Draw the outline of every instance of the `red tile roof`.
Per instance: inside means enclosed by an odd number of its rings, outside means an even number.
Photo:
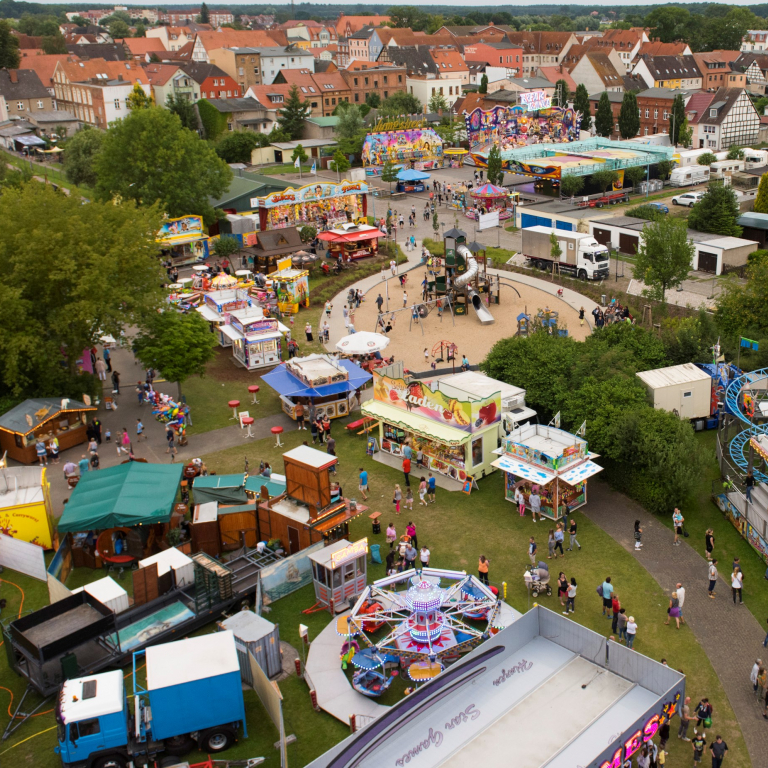
[[[53,75],[57,62],[75,62],[80,61],[78,57],[74,55],[55,54],[49,55],[25,51],[20,60],[19,69],[34,70],[37,74],[41,82],[48,88],[53,86]]]

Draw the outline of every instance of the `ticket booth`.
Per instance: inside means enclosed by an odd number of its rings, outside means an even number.
[[[352,543],[345,540],[338,540],[318,552],[310,555],[315,593],[318,604],[328,609],[331,614],[340,613],[351,607],[367,585],[367,561],[368,539],[364,538]]]

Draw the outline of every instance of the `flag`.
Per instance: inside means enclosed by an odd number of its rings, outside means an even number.
[[[317,173],[316,168],[316,161],[313,160],[313,163],[311,169],[311,174],[315,174]]]
[[[586,427],[586,420],[585,420],[576,432],[577,435],[581,437],[585,437]]]
[[[294,167],[296,168],[300,168],[300,161],[299,157],[297,157],[294,163]]]
[[[550,422],[549,425],[559,429],[560,427],[560,412],[557,412],[553,418]]]

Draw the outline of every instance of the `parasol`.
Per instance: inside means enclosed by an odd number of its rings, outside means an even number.
[[[489,183],[487,183],[475,189],[473,189],[470,194],[474,197],[490,198],[505,197],[507,194],[507,190]]]
[[[398,181],[404,181],[408,182],[424,180],[430,178],[429,174],[410,169],[404,169],[397,174]]]
[[[382,350],[388,346],[390,339],[386,336],[375,333],[362,331],[354,334],[343,337],[337,342],[336,347],[342,354],[349,355],[354,355],[367,354]]]

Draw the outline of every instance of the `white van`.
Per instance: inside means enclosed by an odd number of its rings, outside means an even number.
[[[685,167],[681,167],[673,169],[670,175],[670,184],[676,186],[689,186],[708,182],[710,178],[710,168],[706,166],[692,165]]]
[[[722,160],[711,163],[710,170],[710,178],[722,179],[727,175],[729,175],[736,171],[743,171],[745,167],[745,160]]]

